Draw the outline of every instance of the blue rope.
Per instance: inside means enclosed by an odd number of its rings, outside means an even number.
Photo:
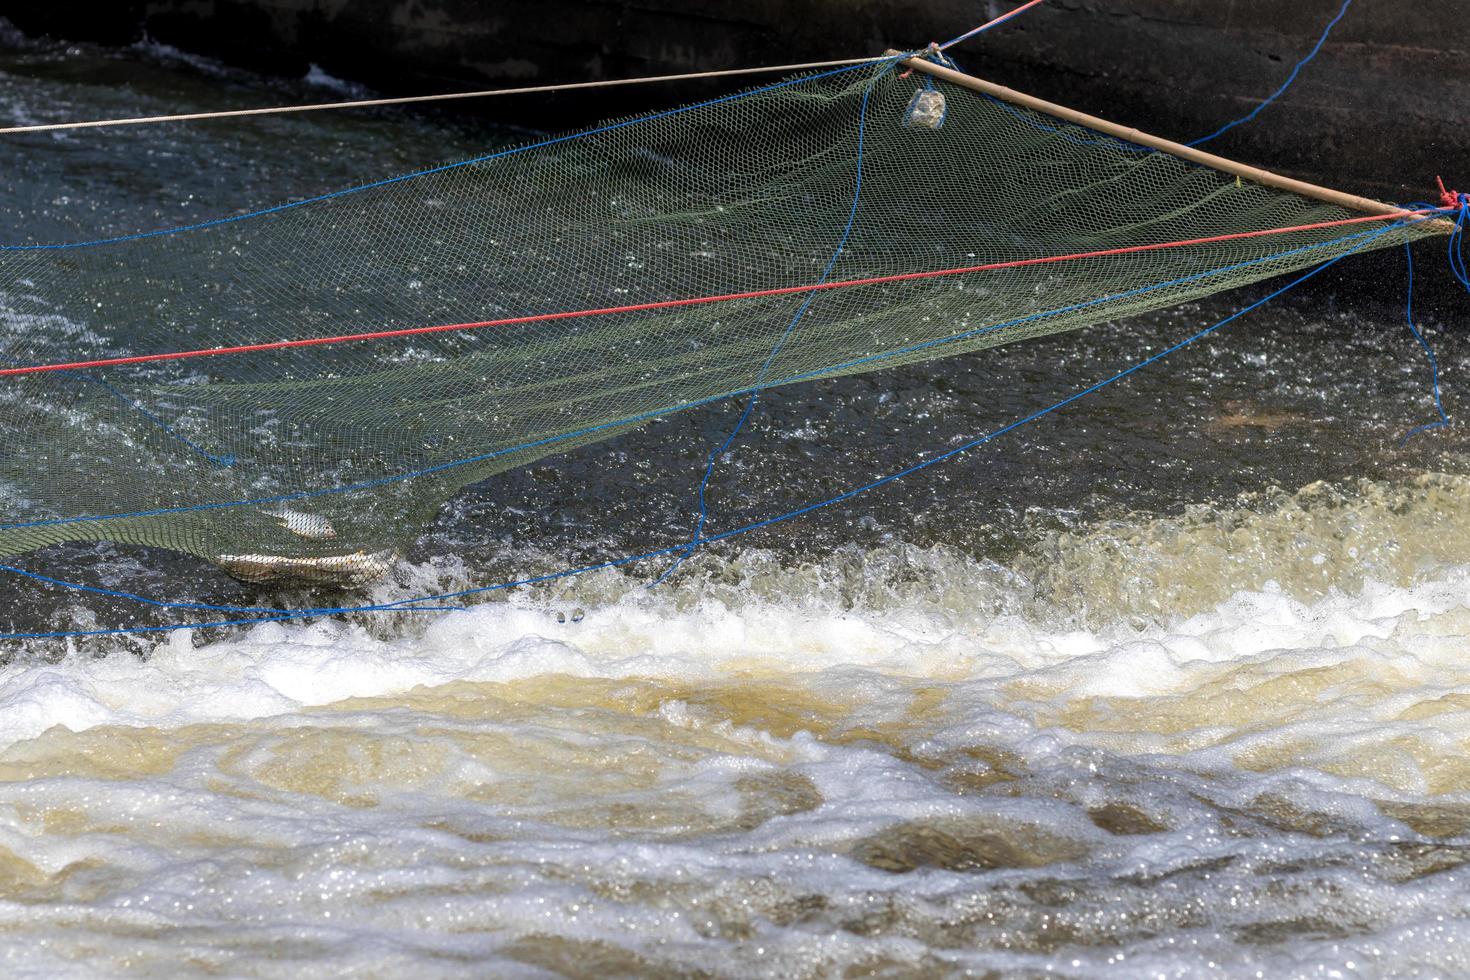
[[[513,446],[396,475],[334,487],[254,498],[112,514],[49,519],[0,525],[0,531],[147,517],[293,502],[342,493],[360,492],[493,460],[498,457],[646,421],[731,398],[751,394],[761,388],[748,387],[677,404],[668,405],[643,413]],[[840,371],[975,338],[985,334],[1127,298],[1362,239],[1370,240],[1403,224],[1394,221],[1383,228],[1359,232],[1234,264],[1036,313],[882,353],[871,355],[767,382],[761,389],[821,378]]]
[[[697,492],[698,516],[695,529],[685,549],[668,568],[647,587],[653,588],[669,578],[699,546],[708,518],[707,489],[715,467],[729,449],[752,414],[760,397],[762,384],[783,347],[815,299],[816,290],[808,292],[783,332],[772,347],[756,375],[753,391],[735,425],[721,444],[709,454]],[[888,64],[876,73],[864,90],[859,109],[856,152],[854,189],[845,223],[837,244],[817,280],[817,286],[828,280],[855,228],[862,189],[865,133],[868,107],[873,86],[892,65]]]
[[[230,468],[238,461],[234,454],[218,455],[212,454],[197,443],[182,434],[172,425],[154,413],[140,402],[101,378],[73,371],[63,371],[58,373],[100,386],[124,405],[136,411],[146,420],[163,431],[167,435],[210,463],[221,468]]]
[[[1251,121],[1261,112],[1289,89],[1305,66],[1315,58],[1327,40],[1334,27],[1347,13],[1353,0],[1344,0],[1337,13],[1327,24],[1315,44],[1305,57],[1300,60],[1280,87],[1246,115],[1224,125],[1210,134],[1185,144],[1192,147],[1208,142],[1236,127]]]
[[[705,538],[705,542],[717,542],[800,517],[817,510],[841,503],[951,459],[1042,418],[1123,379],[1208,336],[1366,247],[1376,238],[1399,228],[1401,221],[1371,231],[1356,247],[1319,265],[1285,285],[1189,337],[1101,381],[1068,396],[1040,410],[926,460],[821,501]],[[185,623],[104,629],[0,634],[0,640],[14,640],[173,632],[179,630],[235,626],[354,613],[387,611],[458,610],[463,606],[425,607],[417,603],[450,601],[476,595],[538,584],[681,552],[686,545],[679,544],[594,564],[503,583],[389,603],[291,611],[254,617],[194,624]],[[90,588],[51,579],[49,583],[85,591]],[[23,570],[0,566],[27,577],[38,577]]]
[[[210,453],[200,445],[176,430],[174,426],[151,411],[140,402],[108,382],[92,375],[73,370],[56,371],[55,374],[100,386],[123,405],[138,412],[145,420],[162,430],[165,434],[214,465],[224,468],[232,467],[237,460],[234,454],[218,455]],[[31,366],[26,362],[10,358],[0,358],[4,363],[16,366]]]
[[[1407,267],[1406,320],[1413,335],[1423,349],[1431,367],[1431,387],[1433,403],[1438,416],[1436,420],[1412,428],[1400,441],[1401,446],[1423,431],[1450,425],[1450,421],[1442,405],[1439,365],[1434,351],[1415,322],[1413,312],[1414,267],[1412,252],[1406,242],[1405,249]],[[1467,269],[1463,246],[1465,224],[1470,218],[1470,195],[1460,194],[1458,198],[1459,208],[1454,227],[1447,240],[1447,260],[1452,273],[1458,282],[1470,292],[1470,273]],[[1415,205],[1427,208],[1431,205]]]
[[[1456,279],[1470,292],[1470,272],[1467,268],[1463,246],[1463,237],[1466,224],[1470,217],[1470,195],[1460,194],[1459,199],[1459,209],[1455,226],[1450,235],[1447,244],[1447,254],[1451,270]]]
[[[252,613],[273,613],[278,611],[259,607],[246,607],[158,600],[128,592],[112,590],[57,579],[17,567],[0,564],[0,571],[15,574],[45,584],[86,593],[116,598],[123,598],[156,607]]]
[[[1431,429],[1448,426],[1450,422],[1442,404],[1439,376],[1439,368],[1435,353],[1415,322],[1413,312],[1414,270],[1413,256],[1410,244],[1406,242],[1404,246],[1407,267],[1406,318],[1409,328],[1424,351],[1431,367],[1431,381],[1433,400],[1438,419],[1412,428],[1402,439],[1400,445],[1404,445],[1417,434]]]

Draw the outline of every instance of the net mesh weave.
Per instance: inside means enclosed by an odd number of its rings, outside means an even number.
[[[23,248],[0,253],[0,358],[23,365],[556,312],[802,285],[847,280],[1171,241],[1353,217],[1341,208],[1260,186],[938,82],[946,106],[939,129],[904,124],[917,85],[882,65],[793,80],[707,105],[617,123],[571,137],[238,221],[87,247]],[[1111,320],[1321,263],[1355,249],[1401,243],[1425,230],[1369,224],[1045,265],[686,307],[261,353],[0,378],[0,553],[11,554],[70,539],[102,539],[159,546],[213,558],[259,555],[307,560],[401,550],[457,489],[533,459],[623,432],[655,416],[764,385],[872,370]]]

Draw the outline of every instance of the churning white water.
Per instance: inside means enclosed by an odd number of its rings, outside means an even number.
[[[270,624],[199,645],[182,633],[155,647],[19,658],[0,669],[0,929],[9,975],[661,975],[830,975],[1303,976],[1454,975],[1470,969],[1470,761],[1470,565],[1357,562],[1346,553],[1274,551],[1284,540],[1392,537],[1399,553],[1433,556],[1455,545],[1463,483],[1442,477],[1395,490],[1361,486],[1353,504],[1319,487],[1247,514],[1110,527],[1057,542],[1049,575],[1090,591],[1101,608],[1067,622],[1042,610],[1033,578],[932,550],[897,548],[860,557],[893,582],[856,603],[831,604],[830,569],[786,568],[755,553],[724,569],[725,588],[644,593],[612,573],[568,596],[523,596],[385,628],[352,623]],[[1226,539],[1243,554],[1236,580],[1219,564]],[[1136,616],[1143,596],[1169,607],[1152,626]],[[1142,546],[1154,557],[1146,584],[1127,553]]]

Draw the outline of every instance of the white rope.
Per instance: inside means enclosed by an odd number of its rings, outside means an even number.
[[[0,129],[0,134],[9,134],[198,120],[417,103],[509,95],[543,93],[750,74],[788,72],[855,65],[883,61],[885,57],[865,58],[746,68],[527,87],[351,101],[124,118],[6,127]]]

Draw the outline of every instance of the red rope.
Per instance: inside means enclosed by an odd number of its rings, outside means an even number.
[[[600,308],[527,315],[483,321],[435,325],[323,337],[291,339],[243,345],[108,358],[0,369],[0,377],[269,351],[535,323],[573,318],[663,310],[735,300],[764,298],[859,286],[884,284],[1121,255],[1335,227],[1412,215],[1423,216],[1439,213],[1439,208],[1393,214],[1373,215],[1293,226],[1118,248],[961,267],[826,282]]]
[[[1447,189],[1441,177],[1437,176],[1436,181],[1440,195],[1441,202],[1444,209],[1449,210],[1458,210],[1461,202],[1461,195],[1456,191]]]

